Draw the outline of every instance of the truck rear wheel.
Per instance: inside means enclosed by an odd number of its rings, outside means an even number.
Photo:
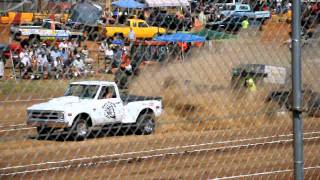
[[[153,114],[149,113],[145,114],[143,114],[138,117],[138,119],[135,134],[139,134],[148,135],[154,133],[156,124],[155,122],[155,118]]]

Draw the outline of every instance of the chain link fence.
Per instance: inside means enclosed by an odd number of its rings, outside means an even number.
[[[14,25],[1,22],[1,57],[0,73],[0,175],[1,179],[97,179],[294,179],[294,168],[291,71],[291,2],[261,2],[251,1],[246,5],[222,5],[217,2],[191,1],[189,9],[171,8],[123,9],[119,8],[119,15],[115,16],[115,11],[102,13],[104,26],[89,26],[85,24],[78,30],[74,24],[63,32],[85,32],[79,39],[73,40],[62,38],[55,34],[53,41],[44,41],[44,36],[28,36],[26,41],[13,38],[12,27],[23,29],[31,23]],[[302,12],[302,86],[304,165],[304,178],[309,179],[320,179],[319,161],[320,105],[319,69],[320,65],[319,38],[320,2],[301,2]],[[132,21],[131,28],[135,37],[133,43],[126,23],[119,25],[123,12],[128,19],[132,14],[146,21]],[[150,31],[152,24],[158,31],[151,36],[143,39]],[[240,8],[252,8],[253,12],[243,13],[235,12]],[[58,32],[60,24],[54,24],[55,28],[45,29]],[[159,34],[161,28],[166,28],[166,34]],[[8,18],[4,13],[0,20]],[[110,35],[110,29],[118,33]],[[166,36],[167,40],[156,39]]]

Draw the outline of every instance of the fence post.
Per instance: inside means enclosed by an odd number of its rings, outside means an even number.
[[[303,166],[304,168],[303,155],[303,145],[302,124],[302,120],[301,115],[302,111],[301,101],[302,97],[301,88],[301,16],[300,18],[301,11],[300,4],[300,0],[293,0],[292,13],[293,11],[292,26],[292,48],[291,52],[292,56],[292,81],[293,103],[293,117],[294,151],[294,172],[295,180],[304,180],[304,173]]]

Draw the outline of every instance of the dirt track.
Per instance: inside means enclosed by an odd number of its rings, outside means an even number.
[[[0,129],[0,149],[1,153],[0,172],[4,178],[12,178],[17,179],[22,177],[27,179],[48,177],[68,179],[78,179],[82,177],[93,179],[94,178],[111,179],[123,177],[130,179],[146,178],[151,179],[175,179],[210,178],[225,177],[266,172],[271,172],[264,175],[249,176],[264,179],[286,179],[292,177],[292,172],[287,170],[292,170],[292,164],[291,127],[283,121],[290,121],[289,116],[283,116],[284,120],[259,128],[252,125],[245,129],[204,130],[198,129],[206,124],[195,124],[193,131],[167,131],[169,124],[160,119],[156,134],[149,136],[114,136],[104,137],[103,134],[96,138],[91,138],[85,141],[77,142],[55,140],[54,136],[49,140],[37,140],[35,129],[24,126],[24,120],[13,121],[17,126],[4,125]],[[318,156],[320,124],[317,119],[309,118],[304,120],[305,144],[305,151],[306,167],[317,167],[306,170],[306,179],[318,179],[320,174]],[[172,123],[178,126],[177,122]]]
[[[291,140],[292,123],[288,113],[272,119],[266,116],[266,111],[256,99],[264,98],[264,95],[250,101],[243,100],[236,103],[233,96],[226,93],[206,92],[202,93],[186,94],[178,88],[178,93],[172,91],[167,93],[174,97],[166,96],[166,111],[163,116],[159,118],[157,132],[150,136],[115,136],[92,138],[82,142],[62,141],[53,137],[49,140],[37,140],[35,129],[25,126],[25,108],[39,101],[0,103],[0,153],[0,179],[34,179],[38,178],[67,179],[108,179],[207,179],[233,176],[237,179],[291,179],[293,175],[293,156]],[[213,85],[220,86],[224,80],[228,80],[231,66],[242,62],[275,63],[279,65],[286,65],[290,64],[287,51],[276,50],[283,39],[275,37],[271,38],[266,37],[266,42],[271,42],[278,45],[265,50],[273,53],[267,54],[256,49],[266,46],[257,46],[241,41],[230,42],[214,52],[220,53],[213,57],[207,54],[201,54],[205,61],[194,61],[189,64],[171,66],[165,71],[153,72],[136,81],[137,88],[133,87],[133,92],[140,88],[144,94],[161,92],[161,79],[165,73],[172,74],[179,80],[191,79],[193,84],[208,85],[203,82]],[[311,118],[304,118],[304,132],[309,133],[304,137],[316,139],[305,140],[305,167],[310,167],[305,173],[305,179],[320,179],[320,161],[318,133],[320,129],[319,119]],[[14,99],[47,98],[53,95],[45,92],[36,91],[32,94],[15,92],[8,95]],[[189,117],[191,109],[184,109],[185,104],[202,107],[191,112],[195,119],[208,118],[208,121],[191,121]],[[241,48],[244,44],[255,51],[258,55],[241,56]],[[312,72],[318,67],[309,65],[305,67]],[[256,113],[256,106],[263,110],[262,114]],[[207,74],[219,73],[219,76],[207,77]],[[313,80],[317,82],[315,73],[311,73]],[[240,114],[249,110],[254,114]],[[154,81],[148,81],[148,78],[159,78]],[[49,90],[54,82],[50,82],[47,90]],[[192,71],[192,69],[201,69],[202,71]],[[54,95],[61,93],[59,89]],[[269,32],[274,31],[271,26]],[[197,72],[198,77],[193,76]],[[283,35],[287,33],[285,29]],[[237,176],[251,174],[247,176]],[[270,172],[263,174],[258,173]]]
[[[266,128],[261,131],[256,129],[245,131],[238,130],[202,132],[158,133],[150,136],[129,136],[101,137],[80,142],[61,142],[53,140],[36,140],[31,138],[35,131],[20,132],[19,136],[26,139],[15,140],[15,138],[1,142],[2,160],[0,174],[6,174],[3,178],[43,178],[49,175],[53,177],[60,177],[77,179],[82,177],[91,178],[110,178],[123,177],[131,179],[143,178],[152,179],[190,179],[194,177],[211,178],[270,172],[271,174],[256,176],[263,179],[280,177],[286,179],[292,176],[292,172],[272,172],[292,169],[292,148],[290,131],[278,130],[271,128]],[[316,167],[320,165],[318,160],[320,156],[318,152],[320,132],[314,131],[319,128],[312,127],[304,132],[310,132],[305,135],[305,167]],[[306,178],[317,179],[320,174],[319,168],[306,171]],[[13,132],[12,137],[17,137]]]

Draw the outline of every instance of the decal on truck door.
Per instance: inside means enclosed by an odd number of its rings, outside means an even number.
[[[108,118],[115,118],[115,104],[109,102],[103,105],[104,116]]]

